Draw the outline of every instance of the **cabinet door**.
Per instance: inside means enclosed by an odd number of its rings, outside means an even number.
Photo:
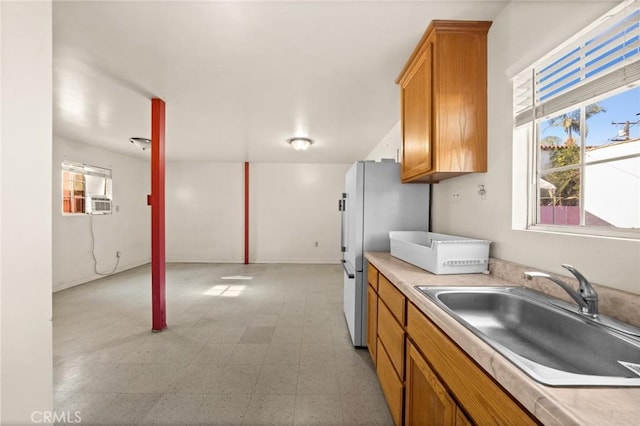
[[[402,174],[403,181],[422,175],[432,170],[432,150],[431,137],[432,115],[432,44],[427,44],[425,49],[417,60],[408,79],[401,87],[403,135]]]
[[[377,341],[376,343],[377,331],[377,319],[378,315],[377,308],[378,296],[370,284],[367,287],[367,346],[373,361],[374,365],[376,365],[376,349]]]
[[[456,410],[456,417],[455,426],[473,426],[473,424],[468,419],[460,408],[459,405]]]
[[[456,421],[456,404],[421,355],[409,341],[407,347],[406,383],[405,404],[405,425],[436,426],[454,426]]]

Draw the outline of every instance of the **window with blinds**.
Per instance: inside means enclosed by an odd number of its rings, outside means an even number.
[[[530,132],[514,132],[514,136],[526,134],[531,147],[530,166],[529,227],[544,226],[564,227],[570,231],[609,235],[622,233],[637,238],[640,223],[640,0],[627,0],[618,6],[514,78],[513,83],[513,105],[516,129],[530,127]]]

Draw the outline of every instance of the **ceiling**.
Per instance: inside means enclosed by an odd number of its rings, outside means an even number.
[[[153,1],[131,2],[53,1],[53,112],[55,136],[141,157],[149,156],[128,142],[130,137],[150,137],[151,97],[161,97],[166,103],[166,159],[180,161],[349,163],[364,157],[397,123],[400,115],[399,90],[394,82],[431,19],[492,20],[509,1],[473,1],[368,2],[364,1],[227,2]],[[285,141],[292,136],[307,136],[316,142],[307,152],[294,151]]]

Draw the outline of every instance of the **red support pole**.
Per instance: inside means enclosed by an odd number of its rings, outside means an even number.
[[[155,97],[152,101],[151,162],[151,256],[152,280],[152,331],[157,332],[164,330],[167,326],[166,319],[165,276],[166,269],[165,258],[165,102],[161,99]]]
[[[245,162],[244,165],[244,264],[249,264],[249,162]]]

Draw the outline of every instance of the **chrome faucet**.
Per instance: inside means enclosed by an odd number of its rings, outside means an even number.
[[[558,278],[546,273],[533,271],[531,272],[524,272],[524,277],[529,280],[536,278],[546,278],[557,284],[565,290],[579,306],[581,313],[594,317],[598,316],[598,297],[597,293],[591,284],[578,270],[571,266],[566,264],[560,265],[573,274],[578,281],[579,285],[578,293],[570,285]]]

